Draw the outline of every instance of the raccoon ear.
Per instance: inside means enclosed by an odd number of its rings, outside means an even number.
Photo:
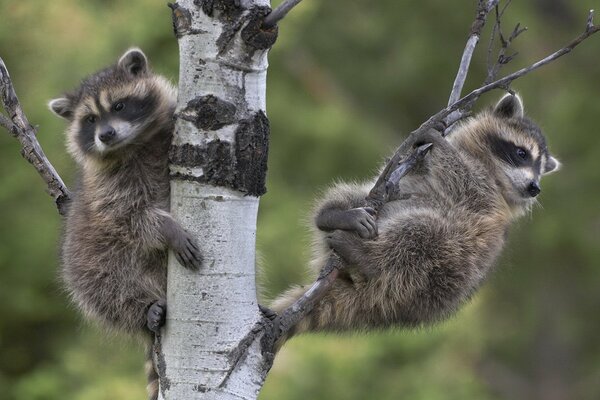
[[[522,100],[517,94],[513,95],[509,93],[504,96],[497,104],[494,110],[494,112],[497,116],[505,118],[520,117],[524,117],[524,108]]]
[[[56,115],[60,117],[68,120],[72,120],[73,114],[72,105],[70,100],[66,98],[58,98],[51,100],[48,104],[49,109]]]
[[[141,75],[147,72],[148,68],[148,63],[147,58],[143,52],[138,48],[131,48],[124,53],[121,57],[118,62],[118,66],[122,68],[131,75],[136,76]]]
[[[548,155],[544,168],[543,175],[549,174],[551,173],[559,170],[561,166],[561,164],[555,157]]]

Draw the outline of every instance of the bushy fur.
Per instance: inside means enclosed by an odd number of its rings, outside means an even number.
[[[202,259],[193,240],[169,214],[168,152],[173,132],[173,117],[176,101],[176,92],[166,79],[151,72],[144,54],[138,49],[131,49],[122,56],[118,63],[86,78],[76,90],[50,102],[50,109],[70,122],[67,132],[68,149],[80,167],[79,181],[66,217],[62,254],[62,277],[73,300],[86,316],[108,328],[152,339],[151,330],[156,331],[164,321],[166,286],[167,248],[171,248],[185,267],[198,268]],[[151,398],[156,398],[156,372],[149,367]]]
[[[433,147],[422,163],[402,180],[390,200],[379,210],[375,220],[372,210],[361,208],[374,181],[362,184],[342,183],[330,188],[316,207],[315,220],[313,270],[321,270],[333,248],[341,257],[347,266],[324,297],[290,334],[308,331],[329,331],[370,330],[391,327],[419,327],[444,319],[457,310],[484,282],[502,249],[510,223],[531,206],[538,191],[539,176],[557,170],[559,163],[548,152],[544,138],[537,126],[523,115],[522,101],[517,97],[509,95],[501,100],[494,110],[485,111],[456,128],[446,140],[434,130],[407,138],[401,151],[408,153],[419,144],[433,143]],[[276,299],[271,308],[280,313],[306,292],[306,288],[297,286]]]

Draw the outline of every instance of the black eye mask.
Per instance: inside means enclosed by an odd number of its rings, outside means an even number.
[[[521,149],[513,143],[509,141],[495,137],[489,138],[489,143],[493,154],[503,161],[512,166],[518,167],[533,166],[540,163],[539,159],[534,161],[530,153],[526,150],[523,157],[519,155],[518,149]]]

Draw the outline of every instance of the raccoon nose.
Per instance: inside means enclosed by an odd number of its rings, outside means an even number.
[[[540,188],[538,183],[534,181],[532,181],[529,185],[527,189],[527,190],[531,197],[535,197],[541,192],[541,188]]]
[[[107,144],[113,140],[116,136],[116,132],[113,127],[108,127],[98,135],[101,142]]]

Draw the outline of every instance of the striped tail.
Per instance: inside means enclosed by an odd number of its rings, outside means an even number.
[[[147,347],[147,357],[145,363],[145,370],[147,377],[147,384],[148,400],[157,400],[159,392],[159,376],[156,369],[153,357],[153,349],[154,347],[152,342],[150,342]]]

